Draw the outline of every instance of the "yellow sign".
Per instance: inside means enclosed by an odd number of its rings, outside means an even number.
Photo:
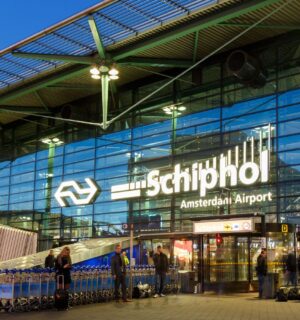
[[[281,232],[284,233],[288,233],[288,225],[286,224],[282,224],[281,227]]]

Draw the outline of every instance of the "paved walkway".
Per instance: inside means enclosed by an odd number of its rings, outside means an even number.
[[[300,301],[276,302],[273,300],[257,300],[253,294],[242,294],[221,296],[206,294],[204,296],[198,295],[171,295],[167,297],[155,299],[151,298],[142,300],[134,300],[134,302],[123,304],[111,303],[80,306],[75,307],[68,311],[64,312],[51,311],[33,312],[22,314],[0,314],[0,319],[25,320],[34,320],[38,319],[45,320],[115,320],[119,319],[130,320],[178,320],[176,319],[189,320],[241,320],[293,320],[300,319]]]

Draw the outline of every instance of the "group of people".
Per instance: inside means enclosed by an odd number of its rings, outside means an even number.
[[[296,257],[294,253],[290,252],[283,260],[284,265],[284,269],[286,277],[286,286],[290,285],[295,286],[297,285],[297,262]],[[265,277],[267,274],[267,254],[265,249],[263,249],[257,259],[257,264],[256,269],[258,278],[259,286],[259,298],[261,299],[263,295],[263,290]],[[298,267],[300,267],[300,261],[298,261]]]
[[[111,271],[114,282],[114,294],[116,302],[120,302],[120,295],[119,290],[121,286],[122,293],[122,302],[128,302],[132,301],[127,298],[126,275],[127,267],[130,263],[125,251],[122,252],[121,245],[116,245],[114,254],[111,259]],[[57,257],[53,256],[55,251],[51,250],[45,260],[45,268],[55,268],[58,288],[68,290],[71,282],[71,274],[72,262],[70,254],[70,248],[65,246]],[[154,298],[162,297],[166,296],[163,293],[167,274],[169,266],[167,255],[163,253],[162,247],[158,244],[156,253],[153,256],[153,260],[156,272],[155,291]]]
[[[132,301],[127,298],[126,277],[126,269],[127,265],[125,259],[126,255],[121,254],[122,250],[120,245],[115,246],[115,255],[111,259],[111,270],[114,281],[115,287],[114,293],[116,302],[120,302],[120,297],[119,290],[121,285],[122,297],[122,302],[128,302]],[[156,273],[155,290],[154,298],[162,297],[166,296],[163,293],[166,277],[169,267],[167,255],[163,253],[161,245],[159,245],[156,252],[153,257],[153,261],[155,266]]]

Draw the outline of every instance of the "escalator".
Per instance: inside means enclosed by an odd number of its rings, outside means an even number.
[[[83,241],[68,245],[71,251],[72,264],[77,264],[94,259],[95,258],[107,255],[113,252],[116,245],[121,244],[122,248],[129,248],[130,244],[130,238],[121,237],[116,238],[104,238],[94,239]],[[25,256],[14,259],[9,260],[0,262],[0,269],[25,269],[44,265],[45,258],[48,254],[49,250]],[[55,257],[59,254],[64,246],[53,249]],[[136,245],[138,243],[134,241],[133,245]]]

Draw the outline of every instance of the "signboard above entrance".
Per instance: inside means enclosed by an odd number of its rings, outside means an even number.
[[[243,219],[218,220],[202,221],[194,222],[193,227],[193,229],[194,233],[201,234],[227,233],[240,233],[245,232],[249,233],[254,231],[254,222],[252,218],[245,218]]]

